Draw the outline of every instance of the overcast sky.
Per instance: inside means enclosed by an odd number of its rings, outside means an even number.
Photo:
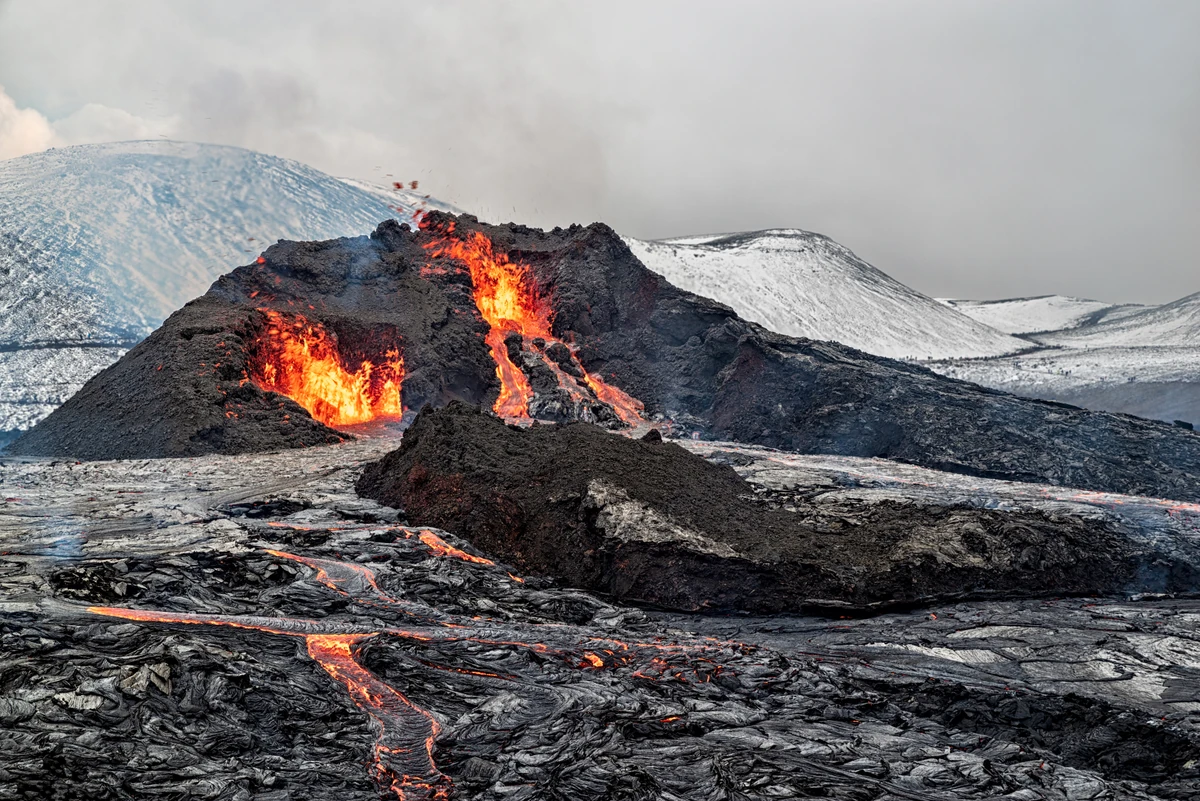
[[[379,180],[391,172],[490,220],[549,226],[602,219],[623,233],[646,238],[786,226],[827,233],[893,276],[930,295],[982,298],[1061,293],[1118,301],[1164,302],[1200,288],[1200,0],[996,0],[656,2],[652,0],[420,2],[121,2],[0,0],[0,158],[76,142],[168,137],[238,145],[300,160],[332,174]]]

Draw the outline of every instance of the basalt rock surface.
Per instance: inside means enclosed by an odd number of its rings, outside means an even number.
[[[404,404],[411,409],[457,400],[490,405],[501,388],[484,337],[488,329],[474,304],[470,274],[451,256],[434,256],[436,242],[483,233],[500,255],[529,266],[541,301],[552,307],[552,334],[571,348],[583,368],[644,403],[646,419],[706,439],[734,440],[800,452],[882,457],[971,475],[1189,500],[1200,499],[1200,435],[1168,424],[1020,398],[937,375],[921,367],[869,355],[844,346],[777,335],[743,319],[722,304],[682,291],[643,266],[611,229],[602,224],[544,231],[513,224],[492,227],[470,217],[433,213],[414,231],[393,222],[384,223],[369,237],[318,243],[281,243],[266,251],[261,263],[239,268],[218,281],[206,295],[169,319],[162,329],[97,377],[61,409],[10,447],[13,453],[97,458],[201,454],[303,446],[343,435],[307,420],[298,407],[242,381],[248,341],[265,308],[284,314],[303,314],[337,333],[344,358],[352,364],[380,342],[397,342],[405,358]],[[610,407],[598,398],[568,404],[547,362],[571,366],[558,345],[514,337],[505,342],[513,362],[525,371],[534,392],[530,413],[552,420],[614,420]],[[162,417],[149,433],[149,416]]]
[[[353,493],[353,480],[392,446],[385,439],[365,439],[295,452],[153,461],[0,460],[0,801],[194,799],[221,801],[576,801],[762,801],[808,797],[852,801],[1179,801],[1200,797],[1200,602],[1160,597],[957,602],[867,617],[683,615],[613,603],[492,562],[450,532],[435,532]],[[1099,510],[1152,537],[1197,542],[1200,508],[1133,498],[1068,497],[1052,488],[981,480],[853,458],[792,457],[755,448],[685,444],[803,494],[861,498],[904,491],[1088,517]]]
[[[458,402],[439,410],[424,409],[406,433],[400,448],[366,468],[356,487],[361,495],[404,510],[413,518],[461,534],[478,547],[526,570],[628,601],[687,611],[792,612],[808,608],[868,609],[948,598],[1106,593],[1136,588],[1141,568],[1162,555],[1136,542],[1116,523],[1043,512],[884,501],[866,504],[851,500],[814,503],[775,496],[746,481],[728,465],[708,461],[653,434],[637,441],[585,423],[520,429]],[[1197,576],[1189,565],[1178,566],[1171,589],[1195,589]]]

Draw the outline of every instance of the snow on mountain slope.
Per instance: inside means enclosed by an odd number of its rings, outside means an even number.
[[[1135,305],[1117,305],[1091,300],[1058,295],[983,301],[938,298],[939,301],[988,326],[1014,335],[1039,333],[1071,328],[1138,312],[1146,307]]]
[[[1047,344],[1073,348],[1127,347],[1160,347],[1167,346],[1200,348],[1200,292],[1164,305],[1140,309],[1133,313],[1113,318],[1107,318],[1092,325],[1056,332],[1038,338]]]
[[[165,141],[148,141],[76,146],[0,161],[0,430],[29,427],[186,301],[203,293],[217,276],[248,262],[277,239],[314,240],[367,233],[388,216],[408,221],[419,207],[451,209],[420,194],[336,179],[300,163],[232,147]]]
[[[659,241],[625,240],[642,263],[682,288],[721,301],[745,317],[780,333],[825,340],[834,340],[874,354],[897,358],[938,358],[994,356],[1028,349],[1031,344],[985,325],[898,282],[825,236],[795,229],[774,229],[754,232],[687,237]]]
[[[1060,401],[1084,407],[1170,421],[1179,419],[1200,424],[1200,346],[1146,346],[1138,347],[1048,348],[1025,354],[994,359],[950,360],[926,365],[939,373],[1019,395]]]
[[[1034,352],[993,359],[939,361],[928,365],[937,372],[1017,394],[1061,401],[1081,406],[1153,418],[1200,423],[1200,292],[1165,305],[1152,307],[1127,305],[1090,307],[1097,302],[1055,297],[985,303],[950,301],[972,317],[983,309],[984,318],[1011,328],[1026,325],[1041,332],[1025,335],[1044,347]],[[1044,330],[1057,323],[1059,330]]]

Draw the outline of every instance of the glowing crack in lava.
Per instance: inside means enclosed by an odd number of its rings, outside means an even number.
[[[357,646],[381,632],[326,633],[317,631],[322,622],[276,618],[186,614],[111,607],[91,606],[87,611],[100,615],[141,622],[222,626],[304,638],[308,655],[332,677],[346,688],[355,704],[367,713],[378,732],[373,752],[374,760],[373,774],[380,784],[392,790],[400,801],[423,801],[448,799],[452,783],[434,765],[431,748],[441,729],[429,713],[419,708],[360,664],[356,658]]]
[[[314,571],[313,579],[355,603],[370,606],[374,618],[381,611],[399,612],[411,621],[411,627],[366,627],[343,621],[244,615],[198,614],[99,606],[86,607],[93,614],[144,623],[227,627],[242,630],[303,638],[307,654],[346,689],[354,703],[368,715],[376,730],[372,776],[401,801],[443,801],[449,798],[453,782],[434,765],[432,750],[441,728],[433,717],[358,662],[358,648],[373,638],[394,637],[420,644],[479,644],[487,646],[524,648],[543,656],[554,656],[571,669],[596,670],[631,669],[633,677],[651,681],[709,682],[725,668],[699,654],[746,649],[743,644],[709,641],[683,644],[660,641],[627,642],[596,635],[566,623],[524,623],[446,614],[420,603],[392,598],[382,590],[373,569],[358,563],[297,555],[273,549],[265,551],[273,556],[300,563]],[[550,692],[541,678],[521,679],[485,670],[443,665],[417,660],[428,668],[455,672],[468,680],[509,692],[534,694]],[[490,561],[454,549],[430,530],[420,529],[415,538],[437,555],[465,562],[475,569],[496,568]],[[686,659],[687,665],[672,661],[677,657]],[[412,531],[398,527],[408,538]]]
[[[401,394],[405,370],[404,360],[397,347],[387,350],[378,364],[366,359],[351,373],[339,357],[336,339],[321,326],[299,315],[287,318],[275,311],[263,309],[269,323],[255,344],[249,367],[249,378],[263,389],[288,396],[305,408],[315,419],[328,426],[343,426],[364,423],[379,419],[399,419],[403,413]]]
[[[540,349],[531,348],[531,340],[539,339],[546,343],[563,343],[551,333],[553,312],[548,298],[539,291],[528,264],[510,261],[507,255],[495,252],[492,241],[481,232],[475,231],[463,238],[454,237],[455,226],[452,222],[443,232],[445,236],[423,246],[435,257],[449,257],[465,264],[471,276],[475,304],[489,328],[486,341],[496,365],[496,373],[501,385],[499,395],[493,407],[494,413],[507,420],[529,422],[529,403],[534,394],[523,371],[510,357],[505,342],[509,334],[518,333],[524,344],[535,351],[558,378],[560,386],[576,401],[585,394],[572,376],[568,375]],[[643,403],[584,369],[574,349],[569,349],[573,361],[594,395],[612,408],[621,420],[632,427],[643,422]],[[427,268],[432,275],[437,273],[433,268]]]

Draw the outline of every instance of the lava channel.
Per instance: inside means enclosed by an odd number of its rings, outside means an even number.
[[[145,623],[219,626],[304,638],[308,655],[346,689],[354,703],[368,715],[377,730],[372,775],[401,801],[441,801],[449,798],[454,784],[436,768],[431,751],[441,728],[435,719],[361,665],[356,657],[359,645],[375,637],[390,636],[422,643],[467,643],[527,649],[540,654],[558,656],[564,664],[580,669],[599,670],[643,666],[632,674],[640,679],[708,682],[723,669],[709,658],[690,656],[691,669],[668,662],[667,655],[725,651],[729,648],[746,648],[743,644],[712,641],[687,645],[662,642],[629,642],[597,636],[565,623],[522,624],[484,618],[468,618],[449,615],[421,604],[393,598],[383,591],[373,570],[363,565],[345,561],[301,556],[273,549],[265,552],[312,568],[315,581],[356,602],[397,611],[414,620],[414,628],[368,628],[346,623],[295,618],[184,613],[101,606],[87,607],[92,614]],[[493,565],[489,560],[473,556],[449,545],[425,528],[416,537],[436,555],[478,565]],[[421,662],[431,668],[454,671],[481,681],[507,684],[515,679],[492,672]],[[525,682],[528,691],[537,691],[538,682]],[[543,638],[560,640],[549,645]]]
[[[406,365],[398,347],[388,349],[382,353],[378,363],[365,359],[352,373],[343,363],[338,350],[336,338],[323,327],[299,315],[288,318],[272,310],[260,309],[267,317],[268,325],[252,346],[248,377],[263,389],[288,396],[307,410],[313,418],[329,426],[347,426],[385,419],[399,419],[403,416],[402,387]]]
[[[432,745],[441,729],[430,713],[419,708],[360,664],[356,658],[357,647],[363,642],[386,632],[362,631],[347,633],[326,633],[313,630],[325,625],[315,621],[247,616],[205,615],[151,611],[113,607],[91,606],[87,610],[94,614],[134,621],[170,624],[215,625],[304,638],[309,656],[346,689],[354,703],[368,715],[376,729],[373,774],[379,783],[393,792],[400,801],[438,801],[449,798],[452,782],[433,764]]]
[[[529,406],[533,393],[527,377],[509,355],[505,339],[513,333],[519,334],[525,347],[536,351],[556,375],[561,386],[576,400],[582,393],[576,382],[539,349],[530,348],[532,340],[540,340],[547,345],[562,342],[552,334],[553,310],[549,298],[538,290],[529,265],[521,262],[513,262],[504,254],[495,252],[492,241],[480,231],[474,231],[464,238],[453,237],[455,228],[452,222],[443,232],[443,236],[423,246],[435,257],[449,257],[465,264],[471,276],[475,305],[490,329],[485,339],[496,365],[496,373],[501,385],[499,394],[492,411],[509,422],[530,423]],[[636,426],[644,422],[643,403],[584,369],[575,350],[568,348],[572,360],[595,397],[612,408],[619,418],[629,426]]]

